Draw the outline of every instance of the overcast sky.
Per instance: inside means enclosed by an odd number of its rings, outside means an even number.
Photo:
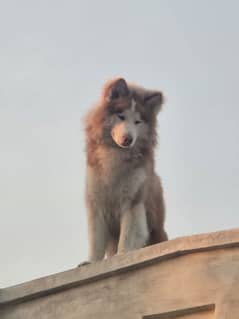
[[[71,268],[87,258],[87,232],[84,199],[85,158],[82,118],[91,105],[97,100],[102,84],[111,77],[120,76],[149,88],[162,89],[168,101],[159,117],[160,145],[156,155],[157,171],[163,179],[167,209],[167,228],[170,238],[199,233],[239,227],[239,38],[238,1],[203,0],[197,1],[185,0],[115,1],[43,0],[39,1],[21,0],[2,0],[0,6],[0,287],[8,286]]]

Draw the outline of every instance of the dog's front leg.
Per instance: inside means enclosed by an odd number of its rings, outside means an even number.
[[[90,209],[88,212],[88,227],[89,249],[89,261],[92,262],[103,259],[105,255],[107,243],[108,241],[108,230],[106,226],[106,224],[102,215],[99,211]]]
[[[119,243],[118,248],[118,253],[120,253],[144,247],[147,243],[149,236],[148,226],[144,204],[142,203],[138,203],[130,209],[127,209],[124,213],[121,219],[121,227]]]

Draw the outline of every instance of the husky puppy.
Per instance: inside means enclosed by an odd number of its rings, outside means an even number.
[[[99,102],[87,115],[85,124],[87,161],[86,196],[86,201],[88,213],[89,261],[95,261],[120,253],[140,248],[167,240],[167,235],[164,229],[164,217],[165,213],[162,186],[159,179],[154,170],[154,150],[157,142],[156,123],[156,118],[163,102],[163,96],[161,92],[146,89],[126,83],[125,79],[119,78],[113,80],[106,84]]]

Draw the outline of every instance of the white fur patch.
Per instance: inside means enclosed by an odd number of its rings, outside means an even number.
[[[136,101],[133,99],[132,98],[131,106],[132,112],[135,112]]]
[[[119,244],[118,248],[118,252],[120,253],[132,250],[141,248],[145,246],[149,237],[149,232],[148,228],[146,215],[145,208],[143,203],[140,203],[134,207],[123,215],[121,223],[121,231]]]

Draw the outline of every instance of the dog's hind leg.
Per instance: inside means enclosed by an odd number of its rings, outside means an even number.
[[[118,254],[123,252],[141,248],[146,246],[149,238],[149,233],[147,221],[145,208],[143,203],[138,203],[133,207],[125,212],[122,217],[121,222],[121,227],[119,243],[118,248]]]

